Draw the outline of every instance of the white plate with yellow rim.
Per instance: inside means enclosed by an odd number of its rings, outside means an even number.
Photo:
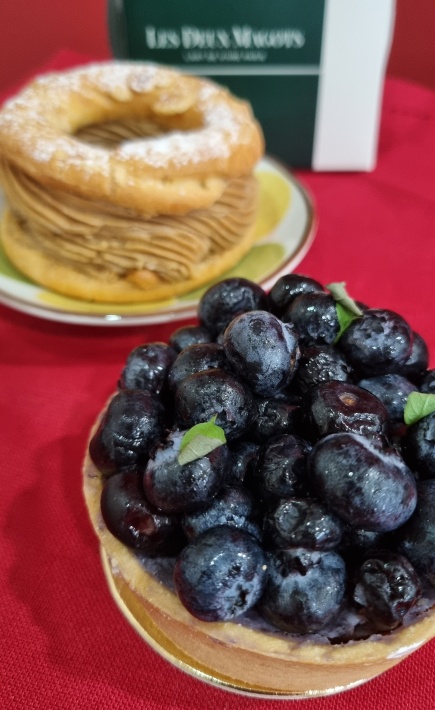
[[[287,169],[271,158],[265,157],[257,167],[256,172],[260,185],[260,206],[256,229],[256,240],[250,251],[238,264],[217,280],[231,276],[245,277],[258,283],[267,291],[282,274],[291,272],[298,265],[309,249],[315,236],[316,218],[314,206],[310,197],[300,183]],[[0,302],[17,310],[42,318],[60,322],[86,325],[123,326],[162,323],[190,318],[195,315],[199,299],[210,284],[185,295],[164,301],[151,303],[123,304],[98,303],[66,297],[34,284],[12,266],[0,246]]]

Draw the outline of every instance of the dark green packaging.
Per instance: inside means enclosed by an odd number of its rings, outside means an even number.
[[[151,61],[174,66],[194,74],[207,76],[226,86],[237,95],[249,100],[265,134],[267,152],[295,167],[311,167],[318,170],[353,169],[371,169],[375,163],[380,99],[394,13],[394,0],[280,0],[219,0],[211,4],[195,0],[185,3],[174,0],[109,0],[109,18],[112,47],[115,57]]]

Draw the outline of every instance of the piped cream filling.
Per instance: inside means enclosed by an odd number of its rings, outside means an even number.
[[[149,274],[161,282],[177,282],[193,277],[197,267],[210,257],[224,252],[237,244],[255,220],[258,200],[258,185],[254,176],[250,175],[230,180],[221,196],[210,208],[192,211],[183,216],[161,215],[146,218],[133,210],[87,199],[59,189],[49,189],[4,159],[0,164],[0,180],[11,208],[34,242],[35,248],[95,278],[107,280],[124,277],[138,285],[149,285]],[[106,148],[140,135],[152,135],[162,130],[148,122],[120,122],[99,126],[92,126],[80,132],[79,138]]]

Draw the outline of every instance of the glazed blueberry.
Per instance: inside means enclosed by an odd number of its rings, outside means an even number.
[[[339,324],[336,309],[336,302],[329,294],[323,293],[310,293],[303,294],[294,299],[283,313],[282,318],[283,322],[292,322],[299,334],[301,345],[322,344],[329,345],[333,343],[339,331]]]
[[[245,612],[257,603],[263,592],[267,567],[264,553],[255,538],[244,530],[229,526],[219,526],[206,531],[184,548],[177,560],[174,572],[174,582],[180,601],[193,616],[205,621],[217,621],[230,620]]]
[[[260,541],[262,533],[259,523],[259,514],[252,494],[246,489],[241,487],[231,488],[225,487],[214,499],[210,505],[195,512],[182,516],[182,526],[187,538],[191,540],[206,530],[221,525],[228,525],[243,529],[250,533]]]
[[[198,317],[201,325],[211,332],[214,337],[221,333],[237,315],[250,311],[267,309],[267,296],[260,286],[244,278],[235,277],[223,280],[209,288],[204,294],[200,300],[198,308]]]
[[[419,577],[410,562],[402,555],[387,552],[377,554],[364,561],[356,575],[353,596],[354,601],[361,607],[364,614],[373,624],[374,630],[382,632],[392,630],[402,624],[405,615],[415,604],[421,596],[421,587]]]
[[[310,346],[302,349],[297,371],[294,380],[294,386],[301,394],[305,394],[312,388],[324,382],[335,380],[345,382],[351,382],[353,374],[352,369],[342,354],[335,347],[334,346]]]
[[[90,457],[103,476],[107,477],[123,471],[141,471],[147,462],[149,449],[160,436],[164,426],[164,410],[156,396],[142,390],[124,390],[113,397],[97,430],[90,442],[89,449]]]
[[[304,440],[294,435],[286,435],[272,439],[270,443],[265,445],[261,451],[257,467],[255,471],[253,485],[267,498],[285,498],[303,495],[306,491],[307,483],[307,456],[311,448],[310,444]]]
[[[345,595],[346,575],[345,564],[342,558],[334,552],[309,551],[302,548],[282,550],[268,557],[268,572],[265,590],[258,606],[259,613],[276,627],[290,633],[307,634],[319,631],[332,622],[339,613]]]
[[[385,431],[388,418],[387,410],[380,400],[368,391],[349,383],[332,380],[328,382],[321,383],[317,388],[313,388],[310,392],[309,409],[309,416],[315,432],[320,437],[339,432],[351,432],[369,437],[380,435]]]
[[[346,525],[344,529],[342,538],[337,550],[353,567],[355,563],[359,563],[366,557],[371,549],[381,549],[384,536],[382,532],[366,530],[361,528],[356,528]]]
[[[165,386],[169,369],[176,357],[176,352],[165,343],[156,342],[138,346],[129,355],[120,377],[119,388],[125,390],[142,389],[154,394],[160,394]]]
[[[211,369],[228,367],[228,364],[223,347],[214,343],[208,343],[188,346],[179,354],[169,370],[168,379],[169,387],[174,391],[183,380],[189,375]]]
[[[212,342],[213,338],[210,332],[204,327],[197,325],[192,325],[188,326],[184,326],[179,328],[172,333],[169,339],[170,346],[178,352],[191,345],[202,344]]]
[[[292,328],[288,328],[274,315],[265,311],[258,310],[243,314],[234,319],[225,331],[224,340],[224,347],[227,358],[240,377],[249,383],[252,390],[257,394],[265,397],[274,395],[288,386],[293,376],[299,356],[298,340]]]
[[[323,292],[323,288],[320,283],[308,277],[296,274],[286,274],[277,280],[270,292],[268,296],[269,305],[271,312],[280,317],[292,301],[298,296],[304,294],[318,292]]]
[[[105,480],[101,500],[101,514],[109,531],[141,556],[172,556],[170,568],[175,564],[175,585],[181,601],[192,614],[205,621],[231,620],[255,605],[266,620],[286,632],[309,634],[322,632],[337,644],[396,629],[420,596],[420,583],[435,585],[435,413],[407,428],[403,420],[404,403],[414,390],[435,394],[435,370],[428,370],[428,350],[425,341],[397,314],[359,304],[363,313],[337,340],[339,326],[335,300],[315,280],[292,273],[279,279],[267,297],[259,285],[241,278],[229,278],[211,287],[201,299],[198,324],[178,328],[166,343],[142,344],[130,353],[120,377],[119,388],[89,445],[90,455]],[[227,442],[195,461],[182,465],[177,462],[181,440],[187,428],[213,418],[225,430]],[[362,621],[350,635],[340,622],[331,627],[346,602]]]
[[[398,552],[404,555],[412,564],[418,572],[422,575],[435,587],[435,518],[434,514],[435,506],[435,480],[426,480],[417,483],[418,497],[417,507],[414,514],[406,524],[397,532],[398,538]]]
[[[403,441],[403,454],[406,461],[419,478],[435,478],[435,412],[424,417],[414,424],[409,427]]]
[[[310,499],[289,498],[281,500],[278,504],[270,510],[265,519],[265,536],[277,549],[285,549],[295,547],[301,547],[311,550],[330,550],[335,548],[340,542],[343,532],[344,525],[338,518],[328,511],[326,507],[317,501]]]
[[[427,371],[423,377],[419,388],[422,393],[429,394],[435,394],[435,369],[427,370]]]
[[[118,539],[129,547],[142,551],[149,555],[176,554],[186,542],[177,519],[158,511],[150,505],[145,496],[140,482],[140,478],[136,473],[115,474],[104,483],[101,499],[101,513],[108,530]]]
[[[260,448],[259,444],[248,441],[234,441],[230,446],[231,462],[225,480],[226,486],[238,486],[242,485],[252,469],[256,466]]]
[[[414,331],[413,334],[413,341],[410,355],[400,370],[400,374],[413,382],[419,382],[427,370],[429,358],[429,354],[427,345],[424,339],[419,334]]]
[[[167,513],[180,513],[193,511],[210,503],[222,486],[229,462],[229,453],[226,445],[221,445],[208,454],[191,462],[181,465],[178,461],[181,441],[185,432],[176,431],[169,434],[165,442],[157,447],[152,451],[143,476],[143,486],[146,497],[158,509]]]
[[[256,398],[254,403],[255,407],[253,423],[250,434],[254,440],[263,443],[274,437],[297,432],[300,426],[301,414],[301,409],[299,405],[293,404],[281,399],[265,398]]]
[[[326,504],[328,508],[345,522],[354,527],[374,531],[385,532],[396,529],[407,521],[414,511],[417,499],[416,482],[411,472],[400,457],[395,452],[384,450],[373,440],[351,433],[341,433],[328,436],[317,443],[309,456],[309,474],[312,491]]]
[[[403,422],[404,412],[404,408],[409,394],[417,389],[410,381],[401,375],[395,374],[388,374],[374,377],[365,378],[359,381],[358,386],[369,391],[383,403],[387,410],[390,420],[394,422]]]
[[[363,376],[371,376],[394,373],[400,373],[403,366],[410,356],[412,348],[413,334],[409,326],[403,318],[392,311],[379,309],[369,309],[362,316],[351,323],[341,336],[338,345],[352,366]]]
[[[216,424],[224,429],[227,439],[230,441],[243,435],[249,429],[251,422],[253,407],[252,395],[245,386],[228,373],[220,369],[213,369],[188,376],[182,381],[177,389],[175,400],[176,414],[180,427],[187,429],[197,423],[210,421],[213,416],[217,415]]]

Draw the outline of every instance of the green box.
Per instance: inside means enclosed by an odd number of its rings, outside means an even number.
[[[371,169],[375,161],[381,92],[394,15],[394,0],[222,0],[212,3],[191,0],[188,4],[173,0],[109,0],[110,33],[114,55],[119,58],[151,61],[176,67],[197,75],[207,76],[226,86],[237,95],[249,100],[265,134],[267,152],[295,167],[311,167],[318,170]]]

